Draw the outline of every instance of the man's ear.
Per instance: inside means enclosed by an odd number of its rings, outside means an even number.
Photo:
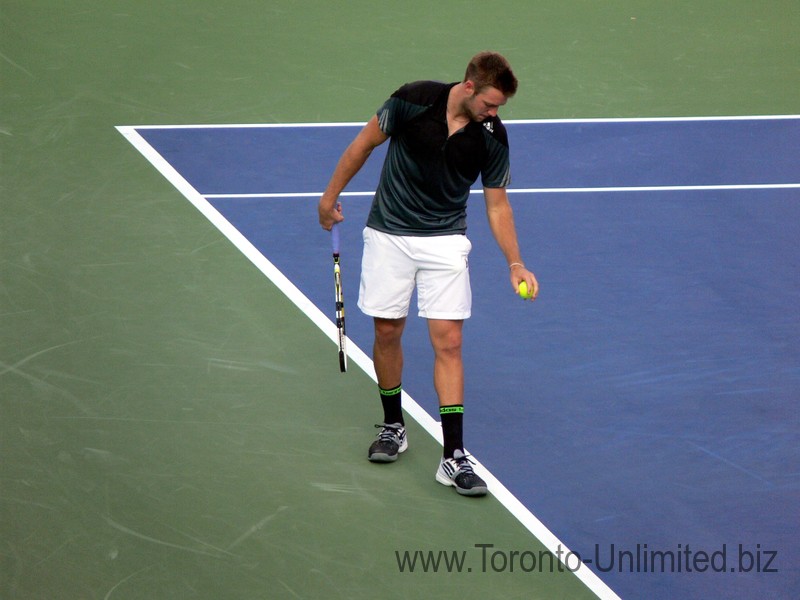
[[[474,82],[471,80],[467,79],[464,83],[464,89],[470,96],[474,95],[476,90]]]

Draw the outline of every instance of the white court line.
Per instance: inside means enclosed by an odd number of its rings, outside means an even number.
[[[584,187],[556,188],[508,188],[507,193],[531,193],[542,194],[565,193],[642,192],[675,191],[714,191],[800,189],[800,183],[765,183],[760,184],[688,185]],[[581,123],[649,123],[674,122],[800,120],[800,115],[755,115],[749,116],[672,117],[614,118],[538,119],[504,120],[504,124],[558,124]],[[161,125],[137,126],[133,129],[154,129],[275,128],[310,127],[344,127],[363,126],[364,122],[343,122],[341,123],[296,123],[274,124],[188,125]],[[322,196],[322,192],[294,192],[290,193],[225,193],[203,194],[206,199],[234,199],[301,198]],[[374,195],[374,191],[350,192],[345,191],[340,196],[353,197]],[[474,189],[471,193],[484,193],[479,189]]]
[[[782,183],[780,184],[744,184],[722,185],[687,185],[665,186],[641,186],[562,188],[508,188],[506,192],[510,194],[519,193],[588,193],[621,192],[691,191],[742,190],[800,189],[800,183]],[[203,194],[206,199],[228,199],[291,198],[320,197],[323,192],[295,192],[289,193]],[[339,196],[373,196],[375,191],[362,191],[360,192],[342,192]],[[474,188],[470,193],[482,194],[483,190]]]
[[[338,334],[335,324],[321,311],[245,237],[228,221],[136,131],[137,127],[118,125],[117,130],[186,198],[205,216],[333,342],[338,345]],[[619,596],[589,568],[578,560],[578,556],[572,552],[495,477],[472,455],[492,494],[531,533],[568,569],[601,600],[620,600]],[[407,413],[440,444],[442,443],[441,426],[415,400],[404,391],[403,406]],[[360,367],[377,384],[372,360],[352,342],[347,347],[349,359]]]
[[[676,117],[594,118],[542,119],[503,119],[503,124],[557,124],[580,123],[641,123],[715,121],[755,121],[800,119],[800,115],[752,115],[748,116],[698,116]],[[242,124],[195,124],[173,125],[148,125],[126,126],[128,128],[139,130],[176,129],[224,129],[247,128],[281,128],[304,127],[346,127],[363,126],[366,122],[342,122],[306,123]]]
[[[789,189],[800,188],[800,183],[781,183],[779,184],[747,184],[695,185],[651,186],[594,187],[576,188],[533,188],[507,189],[508,193],[574,193],[597,192],[609,192],[690,191],[731,190]]]

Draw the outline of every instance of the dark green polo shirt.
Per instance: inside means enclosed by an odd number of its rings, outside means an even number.
[[[505,187],[510,183],[509,154],[507,133],[499,117],[489,118],[482,123],[472,122],[449,138],[446,111],[448,93],[455,83],[420,81],[402,86],[383,105],[377,113],[380,129],[390,137],[390,143],[378,186],[367,221],[369,227],[392,234],[418,236],[461,234],[466,232],[466,206],[470,188],[480,176],[484,187],[494,188]]]

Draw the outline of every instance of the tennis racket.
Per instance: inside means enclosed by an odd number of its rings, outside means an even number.
[[[335,320],[338,331],[339,357],[339,361],[340,371],[344,373],[347,369],[346,336],[344,302],[341,279],[340,259],[339,248],[339,236],[338,225],[334,224],[331,230],[334,268],[335,296]]]

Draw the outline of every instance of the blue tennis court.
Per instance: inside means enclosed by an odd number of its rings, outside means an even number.
[[[619,596],[751,598],[800,586],[797,507],[800,503],[800,421],[795,403],[800,395],[800,157],[800,118],[772,118],[527,121],[507,122],[512,150],[512,201],[524,256],[543,287],[536,304],[523,303],[510,292],[502,256],[491,239],[478,189],[470,200],[469,225],[474,311],[465,328],[467,448],[512,496]],[[311,305],[330,319],[333,313],[329,238],[316,224],[316,203],[339,156],[361,125],[353,123],[325,125],[119,128],[122,132],[238,245],[243,239],[285,279],[287,293],[304,311]],[[381,148],[343,194],[342,261],[351,351],[364,354],[371,346],[371,322],[356,309],[362,229],[382,161]],[[426,328],[418,319],[408,319],[404,389],[427,415],[437,414]],[[379,420],[377,400],[364,397],[364,421]]]

